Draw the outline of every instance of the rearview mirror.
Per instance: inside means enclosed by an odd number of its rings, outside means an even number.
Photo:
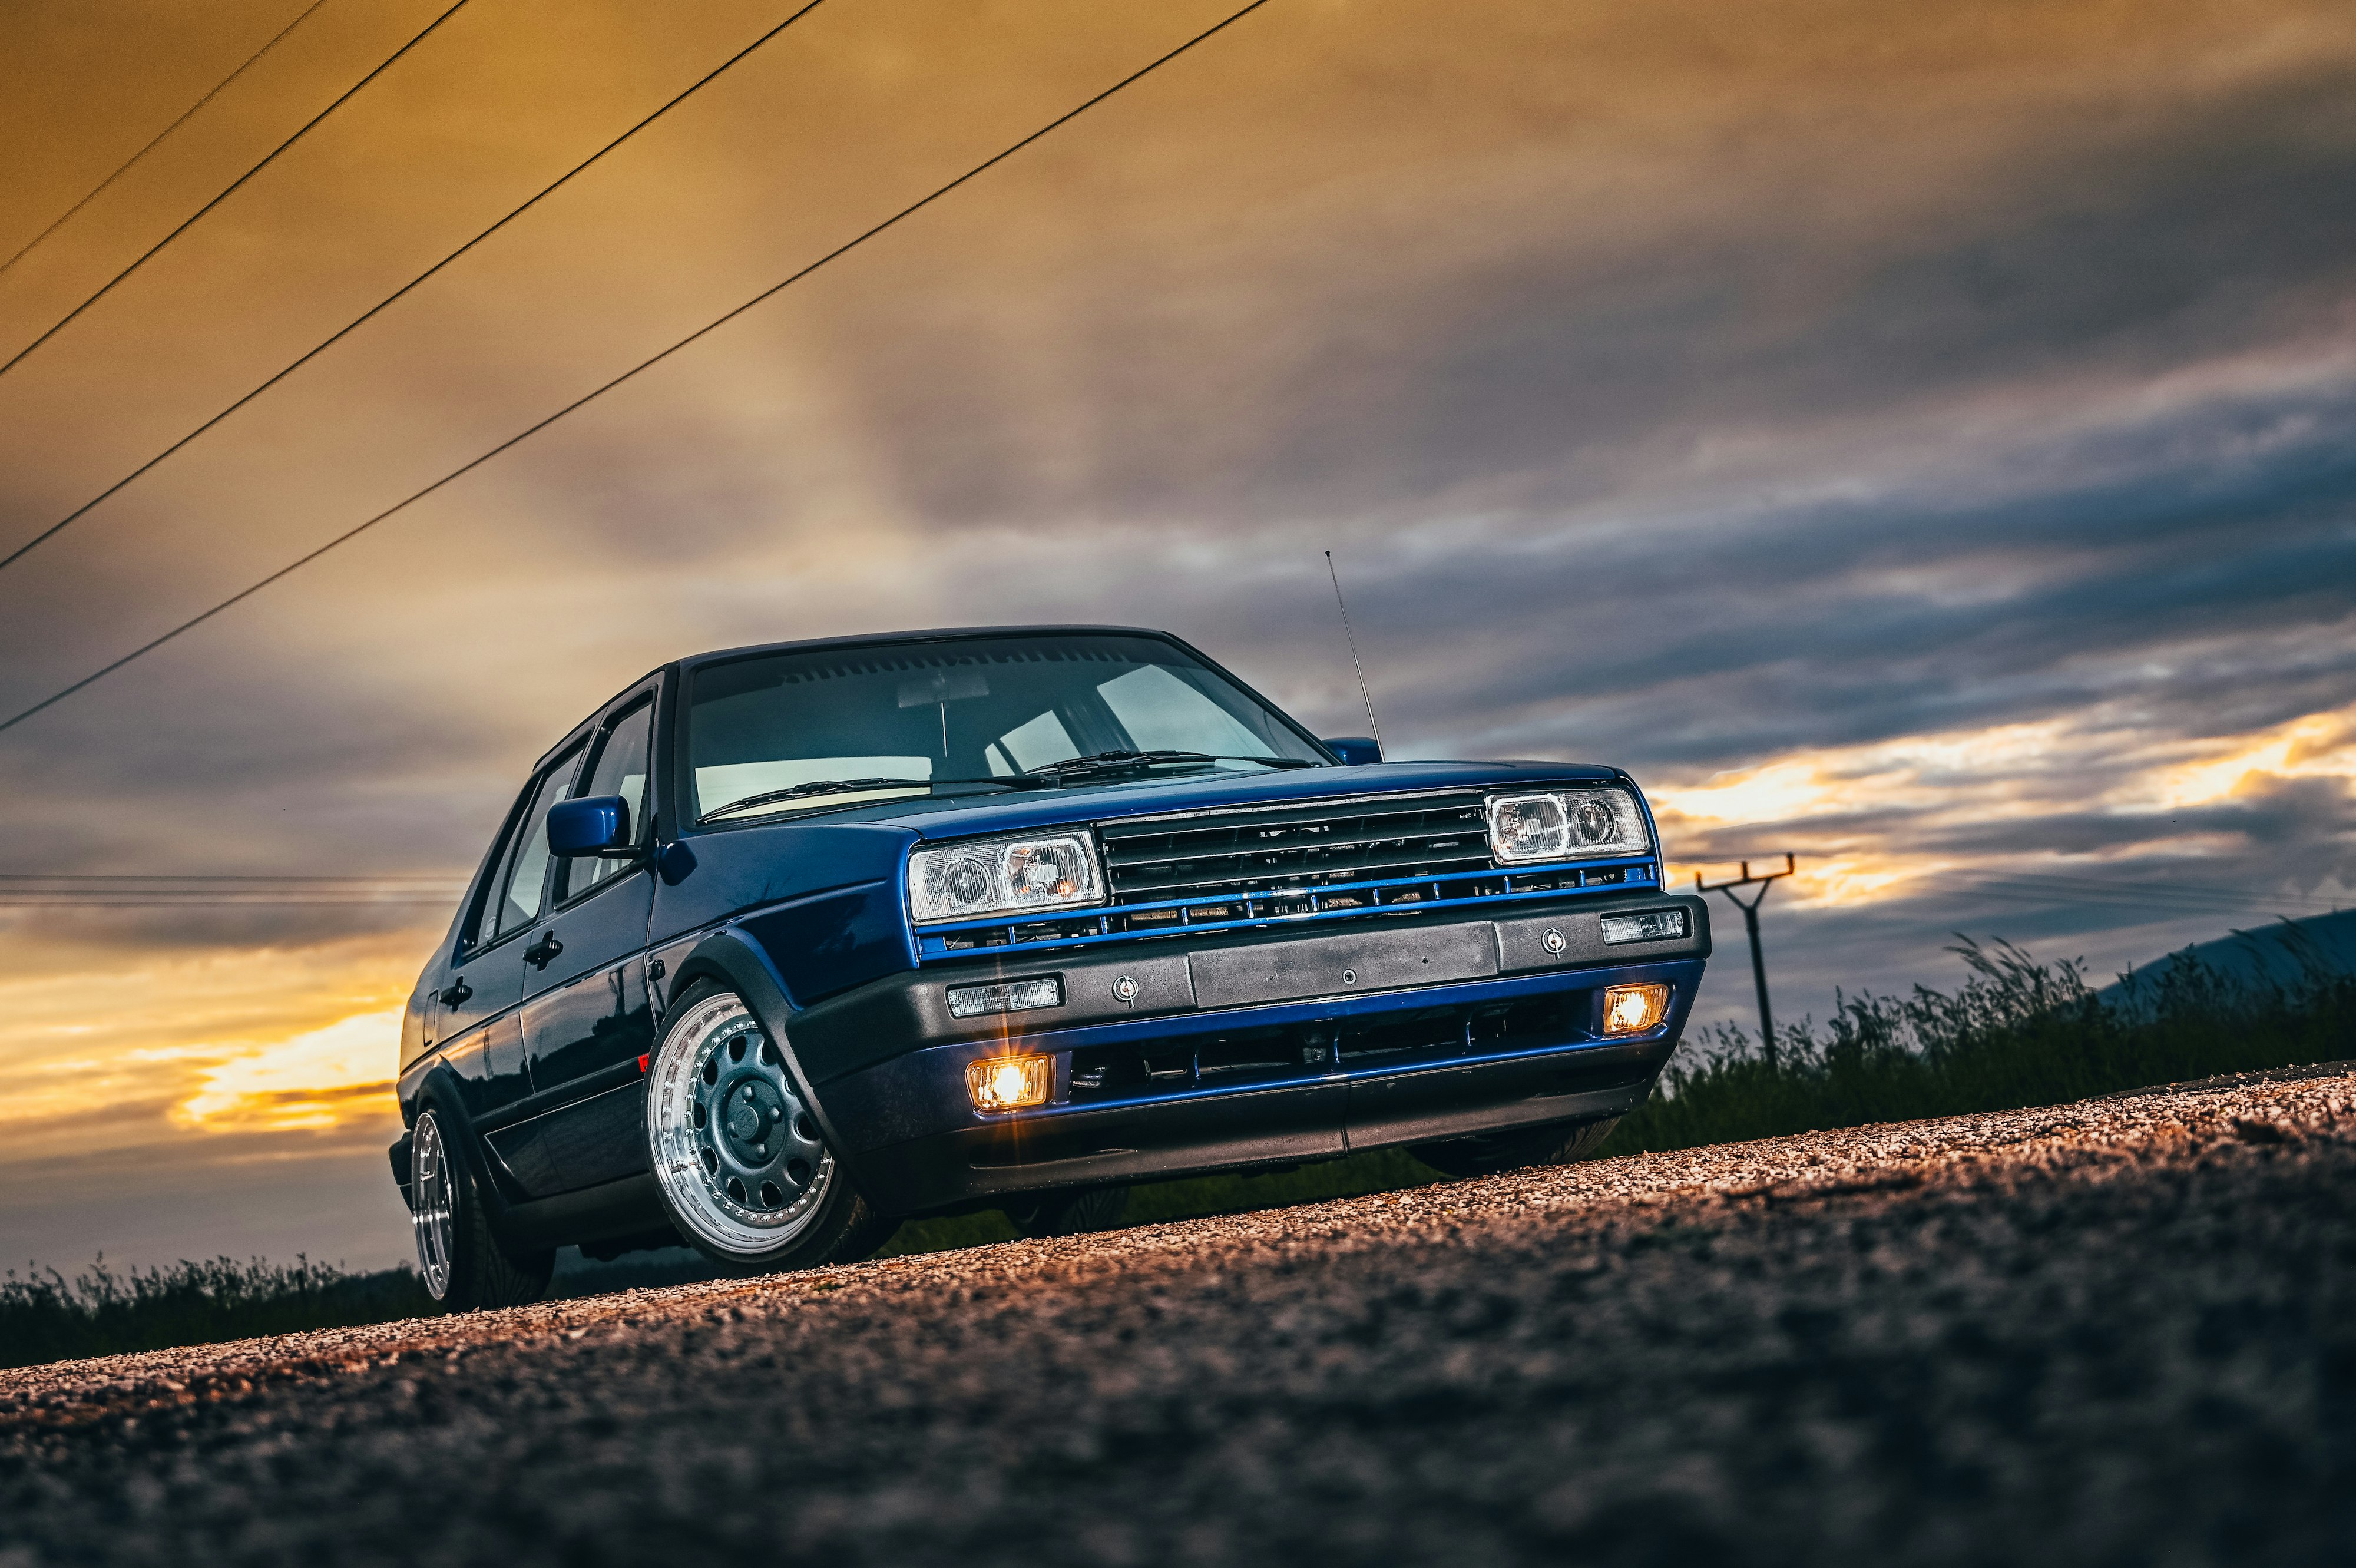
[[[1338,757],[1344,765],[1355,766],[1378,764],[1384,761],[1378,743],[1371,737],[1354,736],[1350,737],[1325,737],[1322,743]]]
[[[550,854],[562,857],[609,857],[633,854],[629,803],[621,796],[584,797],[560,802],[550,808],[547,823]]]

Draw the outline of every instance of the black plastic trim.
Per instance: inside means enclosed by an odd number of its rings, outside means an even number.
[[[1695,896],[1646,892],[1630,895],[1569,894],[1562,903],[1515,907],[1512,914],[1473,908],[1420,915],[1368,916],[1365,921],[1302,929],[1280,926],[1210,936],[1194,943],[1166,938],[1152,948],[1069,949],[1023,955],[977,954],[928,961],[922,971],[889,975],[804,1010],[792,1023],[802,1055],[819,1086],[894,1058],[945,1044],[1211,1010],[1216,1004],[1199,996],[1194,956],[1261,950],[1287,972],[1299,972],[1293,996],[1395,989],[1398,983],[1320,986],[1309,965],[1347,966],[1343,949],[1366,938],[1388,949],[1423,933],[1495,929],[1495,974],[1512,975],[1708,957],[1711,946],[1708,908]],[[948,986],[1062,974],[1066,1001],[1058,1008],[965,1020],[950,1017],[945,998]],[[1601,943],[1601,917],[1670,905],[1692,910],[1690,935],[1643,944],[1641,950]],[[1544,946],[1548,929],[1563,935],[1564,951],[1553,955]],[[1125,1001],[1115,989],[1123,977],[1135,983],[1136,994]],[[1254,1005],[1280,999],[1275,986]]]

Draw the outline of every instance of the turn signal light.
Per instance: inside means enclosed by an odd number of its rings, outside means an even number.
[[[1050,1098],[1054,1078],[1054,1058],[1046,1056],[990,1058],[969,1065],[967,1072],[970,1098],[977,1112],[998,1112],[1045,1104]]]
[[[1665,1016],[1672,989],[1666,983],[1611,986],[1605,991],[1603,1004],[1603,1034],[1608,1036],[1641,1034],[1657,1026]]]
[[[949,987],[946,993],[951,1016],[963,1018],[1062,1006],[1064,999],[1060,976],[1050,976],[988,984]]]

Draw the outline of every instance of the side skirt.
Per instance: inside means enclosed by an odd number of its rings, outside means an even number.
[[[570,1245],[667,1229],[669,1223],[652,1174],[641,1173],[573,1192],[509,1205],[496,1223],[503,1240],[519,1249]]]

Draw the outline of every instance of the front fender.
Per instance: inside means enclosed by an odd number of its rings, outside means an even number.
[[[847,1145],[813,1088],[814,1079],[796,1050],[789,1025],[795,1014],[783,979],[763,944],[738,922],[733,921],[701,939],[673,971],[665,1018],[666,1027],[688,988],[701,981],[733,991],[742,998],[772,1042],[776,1043],[787,1069],[830,1148],[841,1154]]]

